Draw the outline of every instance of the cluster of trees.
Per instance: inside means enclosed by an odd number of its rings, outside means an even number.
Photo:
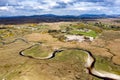
[[[100,22],[97,22],[93,25],[96,26],[97,26],[103,29],[112,30],[110,29],[115,30],[120,30],[120,26],[114,25],[104,24]]]
[[[61,30],[49,30],[48,33],[50,34],[55,38],[56,38],[61,41],[65,41],[66,37],[65,37],[64,33],[61,32]]]

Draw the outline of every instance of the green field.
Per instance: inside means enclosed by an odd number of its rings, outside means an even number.
[[[39,58],[44,57],[46,57],[54,51],[49,47],[42,47],[41,45],[37,44],[33,46],[28,49],[24,50],[23,52],[25,56],[30,56],[35,58],[35,57]]]
[[[96,32],[91,30],[92,31],[86,32],[79,31],[75,30],[73,30],[69,32],[71,33],[69,34],[78,35],[82,35],[86,36],[95,37],[93,38],[97,37],[97,33]]]
[[[106,57],[96,56],[95,55],[96,60],[95,65],[95,69],[104,71],[114,73],[120,75],[120,66],[113,64],[110,59]]]

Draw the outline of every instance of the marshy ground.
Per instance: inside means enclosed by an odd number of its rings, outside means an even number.
[[[60,22],[56,23],[46,23],[32,24],[12,25],[1,25],[0,28],[0,80],[103,80],[89,74],[87,70],[84,66],[84,55],[82,51],[68,51],[60,52],[62,53],[56,55],[56,57],[51,59],[46,60],[42,60],[31,58],[34,57],[45,57],[47,56],[55,50],[66,47],[69,48],[81,48],[90,51],[95,58],[96,59],[95,68],[98,70],[103,70],[108,72],[112,72],[120,75],[120,45],[120,30],[115,28],[114,29],[107,27],[109,26],[106,27],[107,24],[101,26],[101,23],[97,24],[97,25],[92,22],[85,23],[83,22]],[[78,42],[77,40],[67,41],[65,35],[75,35],[84,36],[86,41]],[[25,55],[26,55],[30,57],[25,57],[20,55],[19,53],[24,50]],[[85,36],[89,36],[94,38],[94,40],[93,41],[89,41],[89,39]]]

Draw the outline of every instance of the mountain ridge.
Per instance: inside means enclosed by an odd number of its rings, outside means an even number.
[[[20,24],[29,23],[33,23],[48,22],[55,22],[66,21],[64,22],[71,21],[80,21],[84,19],[92,19],[90,20],[105,18],[118,18],[120,15],[113,15],[99,14],[84,14],[76,16],[72,15],[61,15],[47,14],[42,14],[44,15],[39,15],[25,16],[14,16],[4,17],[0,17],[0,24]]]

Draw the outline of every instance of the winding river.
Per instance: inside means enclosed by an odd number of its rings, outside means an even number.
[[[15,42],[18,41],[22,41],[28,44],[28,41],[22,38],[17,38],[12,41],[8,42],[0,42],[1,43],[4,45],[10,44]]]
[[[70,49],[75,49],[84,51],[87,55],[86,64],[85,62],[85,67],[88,69],[89,73],[90,74],[99,78],[106,80],[120,80],[120,75],[115,74],[104,71],[100,70],[99,71],[94,68],[95,60],[95,59],[90,51],[83,49],[76,48],[72,48]],[[39,58],[35,57],[31,57],[33,58],[38,59],[49,59],[54,58],[56,53],[66,50],[67,49],[62,49],[60,50],[56,50],[52,53],[46,57]],[[25,56],[27,55],[24,55],[23,51],[24,51],[23,49],[20,53],[20,55]],[[26,57],[30,57],[32,56],[28,56]],[[25,50],[26,50],[26,49],[25,48]]]

